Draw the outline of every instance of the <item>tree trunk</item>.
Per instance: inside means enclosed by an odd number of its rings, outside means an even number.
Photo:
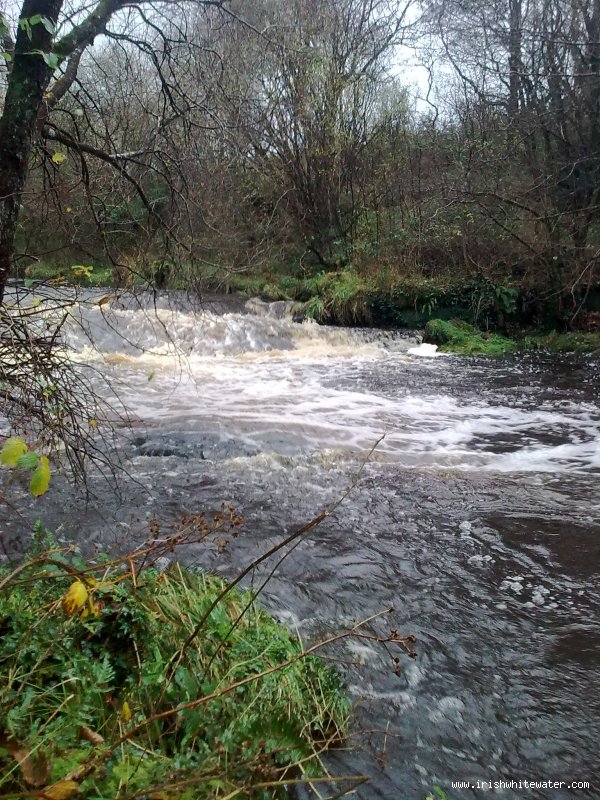
[[[52,44],[52,35],[40,21],[35,24],[19,26],[15,45],[14,60],[9,77],[3,112],[0,121],[0,303],[3,298],[6,284],[9,277],[21,198],[28,170],[38,116],[53,70],[47,66],[42,56],[32,51],[51,52]],[[55,23],[63,0],[24,0],[20,20],[28,20],[39,15]]]
[[[519,109],[520,103],[522,59],[521,47],[522,43],[522,15],[521,0],[510,0],[509,5],[509,100],[508,108],[509,118],[512,123],[516,119]]]

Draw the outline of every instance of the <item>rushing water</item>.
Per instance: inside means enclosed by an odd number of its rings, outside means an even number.
[[[293,322],[284,305],[251,301],[245,308],[222,305],[203,311],[159,309],[155,311],[116,305],[83,312],[83,326],[72,325],[68,341],[78,361],[101,370],[135,418],[125,451],[128,471],[137,481],[125,482],[122,505],[107,502],[81,509],[57,492],[46,503],[60,507],[61,534],[71,538],[84,525],[87,539],[107,542],[156,513],[165,519],[232,501],[246,518],[246,531],[225,553],[188,551],[189,559],[232,574],[280,538],[336,501],[359,476],[348,498],[281,565],[264,594],[265,605],[307,640],[337,630],[393,605],[396,612],[371,626],[382,635],[392,627],[417,636],[417,660],[401,656],[399,675],[393,672],[388,654],[365,641],[338,648],[357,707],[357,725],[368,730],[354,751],[335,753],[328,765],[337,774],[369,772],[372,780],[357,791],[356,797],[419,800],[437,783],[452,797],[562,798],[595,796],[600,765],[600,642],[598,577],[600,569],[600,363],[592,358],[527,356],[495,360],[451,357],[423,358],[416,339],[391,332],[327,328]],[[452,790],[451,781],[589,781],[591,789]]]

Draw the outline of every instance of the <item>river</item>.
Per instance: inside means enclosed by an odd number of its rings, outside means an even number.
[[[77,361],[101,372],[134,418],[131,430],[123,429],[123,463],[131,478],[121,477],[122,501],[106,494],[88,505],[74,502],[67,488],[58,488],[45,499],[47,518],[61,521],[60,536],[107,544],[156,514],[165,520],[232,502],[245,518],[245,531],[225,552],[189,549],[186,559],[231,575],[287,533],[336,502],[358,476],[357,483],[343,503],[282,563],[262,596],[265,606],[309,642],[393,605],[395,612],[372,626],[381,635],[393,627],[416,636],[417,659],[401,656],[397,675],[385,650],[352,641],[337,650],[357,707],[355,725],[371,732],[353,738],[356,748],[336,752],[327,763],[334,774],[369,773],[372,779],[354,797],[420,800],[437,784],[452,798],[565,798],[598,796],[600,724],[600,362],[592,357],[528,355],[499,359],[424,357],[415,337],[397,332],[332,328],[292,321],[284,305],[223,300],[195,311],[182,300],[175,308],[161,300],[157,311],[116,302],[82,312],[83,324],[71,326],[67,341]],[[589,781],[590,789],[452,789],[452,781]]]

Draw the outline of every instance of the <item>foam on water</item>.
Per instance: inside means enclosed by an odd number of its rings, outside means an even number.
[[[439,355],[433,345],[417,344],[419,337],[366,329],[321,327],[312,321],[294,322],[282,305],[251,301],[245,312],[227,313],[115,308],[82,307],[68,328],[66,342],[77,362],[103,364],[127,407],[142,421],[171,421],[191,431],[203,428],[228,430],[257,445],[263,452],[277,454],[281,442],[287,455],[292,442],[299,453],[331,450],[365,456],[382,436],[373,458],[415,468],[525,472],[577,472],[600,469],[600,408],[588,402],[532,402],[526,385],[500,399],[435,393],[414,383],[414,371],[422,365],[443,375],[458,359],[425,359],[421,357]],[[377,391],[378,377],[383,369],[394,378],[394,390]]]

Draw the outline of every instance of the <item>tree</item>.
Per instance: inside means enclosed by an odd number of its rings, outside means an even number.
[[[111,37],[145,53],[156,69],[162,91],[172,111],[179,116],[187,111],[184,100],[169,79],[169,70],[177,53],[177,44],[186,41],[186,7],[178,2],[155,3],[145,2],[133,6],[126,0],[99,0],[89,12],[83,3],[79,8],[63,9],[63,0],[23,0],[14,38],[6,14],[0,14],[0,34],[8,77],[0,128],[0,302],[10,273],[18,216],[35,140],[39,137],[50,139],[80,154],[99,158],[111,166],[133,186],[150,215],[159,216],[134,174],[128,170],[127,163],[130,154],[112,153],[82,142],[74,129],[67,131],[53,125],[53,114],[77,80],[84,55],[99,37]],[[192,11],[204,8],[224,9],[227,0],[197,0]]]
[[[295,229],[296,240],[321,268],[333,269],[351,259],[361,205],[362,156],[376,128],[378,95],[390,80],[390,64],[394,54],[411,29],[410,16],[412,0],[297,0],[288,4],[267,1],[254,7],[255,25],[266,32],[266,41],[258,43],[262,51],[252,60],[256,71],[247,78],[251,87],[242,109],[241,129],[246,137],[246,150],[263,187],[265,175],[273,186],[272,198],[259,197],[272,208],[285,209]],[[252,45],[247,42],[244,52],[252,51]]]
[[[600,4],[595,0],[534,0],[526,4],[518,0],[441,0],[428,3],[435,31],[442,44],[443,56],[453,65],[463,96],[453,109],[467,157],[454,188],[455,198],[489,218],[522,249],[520,272],[532,275],[535,283],[556,298],[559,313],[563,296],[573,294],[575,313],[581,306],[575,293],[583,278],[590,285],[600,252]]]

